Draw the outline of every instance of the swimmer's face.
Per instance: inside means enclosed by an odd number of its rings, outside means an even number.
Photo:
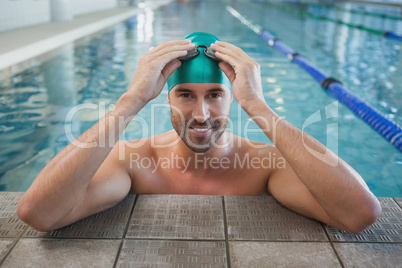
[[[170,92],[168,96],[168,101],[171,107],[171,119],[173,127],[186,145],[193,151],[198,153],[205,152],[213,147],[224,132],[229,122],[230,104],[232,100],[231,92],[229,88],[219,83],[184,83],[175,86]]]

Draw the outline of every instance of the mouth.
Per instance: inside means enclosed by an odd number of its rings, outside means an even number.
[[[196,135],[197,136],[205,136],[209,134],[212,130],[212,128],[204,127],[190,127],[190,132]]]
[[[209,130],[209,128],[191,128],[194,129],[196,131],[201,132],[205,132]]]

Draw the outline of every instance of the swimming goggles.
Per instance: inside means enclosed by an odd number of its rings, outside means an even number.
[[[216,57],[215,52],[210,47],[210,46],[201,45],[197,45],[193,50],[187,52],[187,55],[182,57],[177,58],[177,59],[182,60],[188,60],[193,58],[199,55],[199,47],[201,47],[205,48],[204,50],[204,54],[209,58],[215,61],[219,61],[218,62],[222,61],[222,60]]]

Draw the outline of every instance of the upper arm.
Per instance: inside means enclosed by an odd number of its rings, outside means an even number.
[[[66,225],[111,207],[121,201],[129,193],[131,186],[131,180],[128,172],[123,162],[119,160],[118,156],[119,148],[125,144],[121,142],[118,142],[98,169],[89,183],[85,193],[80,200],[78,200],[76,205],[73,210],[60,221],[55,228],[59,228]]]
[[[330,225],[334,224],[331,219],[312,194],[298,177],[288,162],[286,160],[283,168],[277,168],[271,175],[268,180],[268,191],[284,206],[305,216],[310,217]]]

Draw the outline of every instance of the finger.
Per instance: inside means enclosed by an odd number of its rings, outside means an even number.
[[[170,62],[172,60],[179,57],[183,57],[187,55],[187,50],[178,50],[176,51],[172,51],[159,56],[154,55],[149,53],[143,55],[140,59],[140,64],[147,66],[153,70],[163,71],[162,70],[166,64]]]
[[[234,50],[231,50],[222,46],[219,46],[215,44],[211,44],[211,48],[216,52],[215,55],[219,58],[229,63],[233,66],[235,66],[235,62],[238,63],[240,62],[242,58],[241,57],[236,55]]]
[[[162,74],[166,80],[167,80],[170,75],[178,68],[181,66],[182,62],[176,59],[173,59],[165,65],[164,69],[162,70]]]
[[[219,49],[223,51],[234,51],[236,54],[241,53],[239,54],[244,53],[245,55],[245,52],[240,48],[232,44],[220,41],[216,41],[213,45],[214,45]]]
[[[186,50],[184,51],[189,51],[195,48],[195,45],[191,43],[188,44],[182,45],[169,46],[164,48],[163,48],[156,52],[152,53],[153,55],[158,57],[168,53],[170,52],[177,51]]]
[[[155,52],[154,53],[166,47],[178,45],[183,45],[191,43],[191,41],[189,40],[173,40],[171,41],[167,41],[162,43],[153,49],[151,52]]]
[[[215,56],[225,62],[236,68],[237,66],[241,66],[241,61],[235,57],[231,55],[229,55],[216,51]]]
[[[162,66],[164,66],[174,59],[176,59],[179,57],[183,57],[187,55],[187,51],[185,50],[181,50],[179,51],[173,51],[165,54],[156,58],[159,62],[159,59],[161,64],[162,62]]]
[[[228,78],[232,84],[236,77],[235,71],[231,65],[229,63],[225,62],[220,62],[219,65],[220,68],[225,74]]]
[[[211,47],[212,49],[218,52],[220,52],[220,54],[225,54],[234,58],[241,62],[247,62],[252,63],[253,61],[243,50],[231,44],[222,42],[218,42],[220,43],[212,44]]]

